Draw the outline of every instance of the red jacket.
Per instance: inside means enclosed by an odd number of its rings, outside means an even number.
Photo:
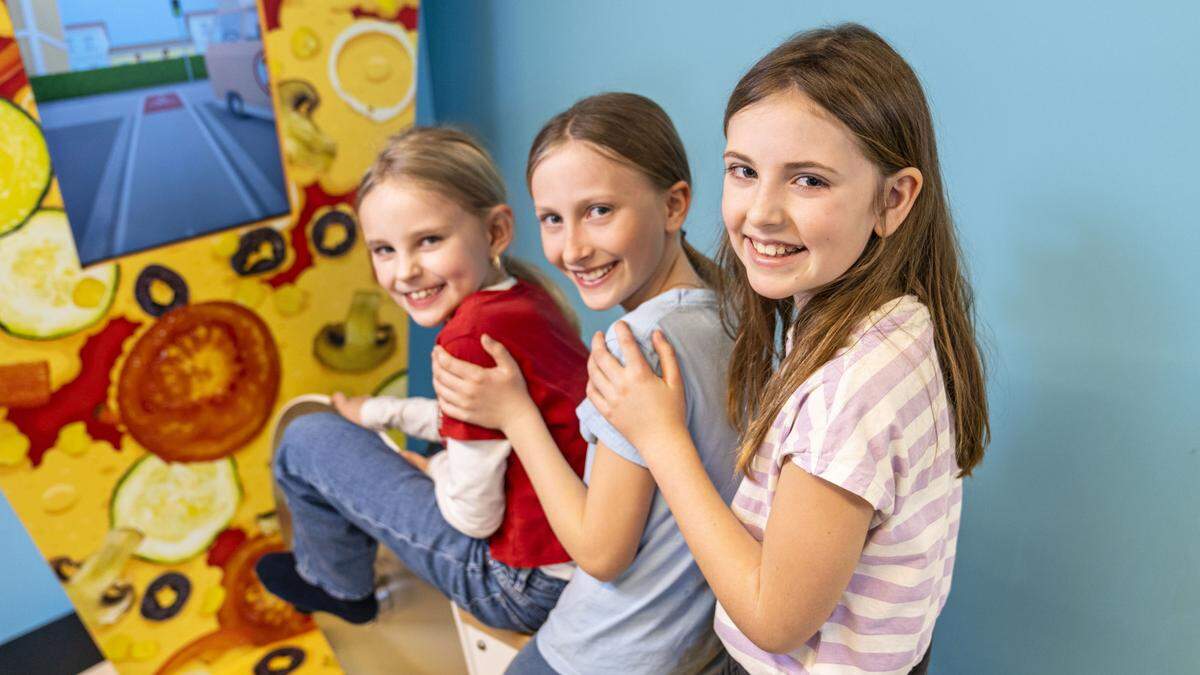
[[[582,477],[588,444],[581,438],[575,410],[585,397],[588,352],[549,294],[536,286],[520,280],[513,288],[501,291],[480,291],[463,300],[436,337],[436,342],[453,356],[489,368],[496,364],[479,342],[484,333],[503,344],[519,365],[534,403],[538,406],[552,437],[576,474]],[[512,567],[533,567],[570,561],[570,557],[552,531],[535,491],[515,451],[509,455],[505,478],[505,514],[499,529],[488,538],[492,557]],[[442,437],[463,440],[504,439],[503,433],[442,415],[440,430]]]

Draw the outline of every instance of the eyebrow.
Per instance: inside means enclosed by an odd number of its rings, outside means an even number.
[[[618,201],[618,196],[614,193],[595,193],[573,201],[568,211],[598,204],[605,204]],[[553,207],[549,207],[537,208],[535,205],[535,212],[540,215],[544,215],[552,213],[557,214],[563,210]]]
[[[839,173],[833,168],[815,161],[797,161],[785,163],[784,169],[790,171],[805,169],[818,169],[833,175],[839,175]],[[728,151],[722,156],[728,159],[733,159],[750,164],[754,163],[749,157],[733,151]]]

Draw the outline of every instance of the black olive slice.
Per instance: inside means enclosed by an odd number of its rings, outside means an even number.
[[[286,258],[286,246],[282,235],[276,230],[270,227],[260,227],[245,233],[240,237],[238,249],[231,258],[231,266],[236,273],[241,276],[250,276],[271,271],[281,266]],[[264,244],[269,244],[271,248],[271,257],[261,258],[256,257]]]
[[[104,590],[100,599],[102,605],[108,607],[125,604],[126,605],[131,604],[133,598],[134,592],[132,585],[126,582],[119,581],[113,583]]]
[[[354,218],[346,212],[337,210],[331,210],[321,216],[315,223],[311,234],[314,246],[323,255],[333,257],[340,256],[350,251],[356,240],[356,224]],[[338,227],[342,229],[344,234],[343,240],[332,246],[328,245],[325,240],[327,231],[332,227]]]
[[[135,297],[140,307],[151,316],[158,317],[174,309],[188,304],[189,298],[188,286],[182,277],[174,270],[158,264],[151,264],[142,269],[135,283]],[[162,304],[156,301],[152,294],[152,288],[155,281],[159,281],[170,287],[174,295],[168,304]]]
[[[151,621],[162,621],[172,618],[181,611],[191,592],[191,582],[183,575],[177,572],[166,572],[150,583],[143,595],[140,607],[142,616]],[[169,606],[163,606],[160,602],[158,595],[161,591],[168,588],[174,592],[174,598]]]
[[[285,646],[273,650],[262,657],[256,664],[254,668],[254,675],[287,675],[298,669],[304,663],[306,656],[302,649],[292,646]],[[280,665],[272,665],[276,660],[288,659]]]
[[[57,578],[62,582],[68,582],[74,574],[78,572],[82,563],[65,556],[58,556],[48,560]]]

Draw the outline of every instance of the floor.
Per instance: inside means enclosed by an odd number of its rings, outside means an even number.
[[[411,575],[386,549],[382,548],[377,570],[380,579],[390,578],[388,599],[384,602],[379,619],[365,626],[355,626],[323,614],[316,615],[320,627],[348,675],[370,675],[388,673],[410,673],[414,675],[453,675],[467,671],[448,600],[438,591]]]

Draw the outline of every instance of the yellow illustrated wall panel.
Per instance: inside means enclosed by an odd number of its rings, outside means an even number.
[[[290,207],[288,214],[81,267],[8,9],[0,2],[0,487],[59,577],[97,644],[122,673],[187,672],[246,672],[265,662],[276,672],[339,672],[338,664],[312,620],[265,593],[251,572],[260,554],[281,547],[270,478],[271,421],[283,403],[300,394],[338,390],[363,394],[402,381],[407,365],[406,317],[376,288],[350,206],[358,180],[385,138],[414,120],[417,25],[416,3],[266,0],[258,6]]]

